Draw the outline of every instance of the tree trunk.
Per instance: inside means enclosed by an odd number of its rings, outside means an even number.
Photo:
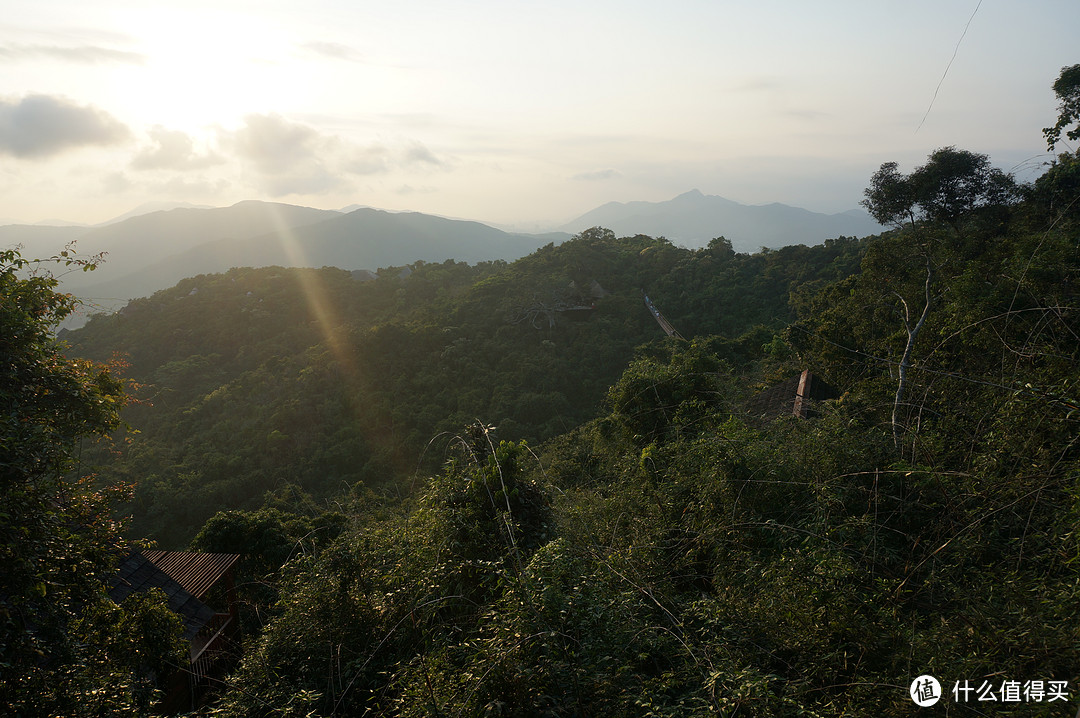
[[[931,309],[931,288],[933,273],[929,257],[926,258],[926,278],[924,290],[925,298],[924,307],[916,324],[912,327],[910,320],[910,312],[906,301],[900,297],[904,307],[904,321],[908,336],[907,342],[899,364],[898,375],[898,385],[894,400],[894,405],[891,419],[892,431],[895,446],[900,447],[901,430],[898,416],[907,386],[907,372],[911,364],[911,358],[917,338]]]

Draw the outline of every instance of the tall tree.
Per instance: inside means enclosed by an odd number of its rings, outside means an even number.
[[[1006,206],[1017,198],[1017,188],[1012,177],[991,165],[987,155],[958,149],[950,146],[936,150],[928,156],[927,162],[906,176],[899,172],[897,162],[884,163],[873,176],[861,204],[882,224],[899,227],[907,222],[914,228],[918,220],[949,223],[958,233],[960,220],[981,208]]]
[[[922,297],[922,308],[912,307],[902,295],[896,294],[902,306],[902,318],[907,337],[898,365],[897,387],[894,398],[891,422],[894,442],[899,445],[902,433],[900,415],[908,385],[908,374],[917,340],[931,311],[935,273],[933,232],[924,230],[924,225],[947,224],[960,236],[962,223],[977,211],[1006,208],[1018,198],[1018,190],[1012,177],[991,165],[987,155],[949,147],[934,150],[925,163],[906,176],[899,172],[896,162],[884,163],[873,176],[862,204],[882,224],[900,227],[907,223],[913,236],[912,251],[922,257],[925,268]]]
[[[1053,85],[1053,89],[1059,101],[1058,112],[1058,120],[1054,126],[1043,129],[1043,133],[1047,140],[1049,152],[1053,152],[1057,144],[1061,139],[1062,132],[1072,125],[1077,125],[1066,131],[1066,137],[1071,140],[1080,139],[1080,64],[1063,67],[1058,78]]]

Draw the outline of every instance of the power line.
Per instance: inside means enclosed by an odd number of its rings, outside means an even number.
[[[950,59],[944,72],[934,92],[930,103],[924,116],[915,131],[916,135],[925,122],[936,100],[939,91],[957,55],[959,47],[967,33],[971,23],[982,4],[982,0],[979,0],[973,12],[969,18],[959,39],[954,49],[953,55]]]

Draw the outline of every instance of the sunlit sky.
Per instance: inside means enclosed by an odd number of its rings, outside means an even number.
[[[182,202],[218,206],[256,198],[331,209],[357,204],[534,227],[566,221],[607,201],[664,200],[694,188],[749,204],[780,202],[828,213],[856,208],[871,174],[885,161],[898,161],[907,172],[938,147],[950,145],[988,154],[995,164],[1028,180],[1049,157],[1040,131],[1057,118],[1051,86],[1062,66],[1080,63],[1080,2],[1071,0],[772,0],[734,2],[719,0],[382,1],[187,0],[182,3],[145,0],[7,1],[0,17],[0,220],[30,222],[52,219],[96,223],[148,202]]]

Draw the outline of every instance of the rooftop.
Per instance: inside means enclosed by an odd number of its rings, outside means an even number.
[[[109,595],[118,604],[133,593],[159,587],[165,594],[170,609],[181,616],[185,624],[185,638],[191,639],[215,616],[215,611],[202,601],[211,587],[232,568],[240,556],[233,554],[218,554],[158,551],[131,551],[121,562],[109,588]]]

